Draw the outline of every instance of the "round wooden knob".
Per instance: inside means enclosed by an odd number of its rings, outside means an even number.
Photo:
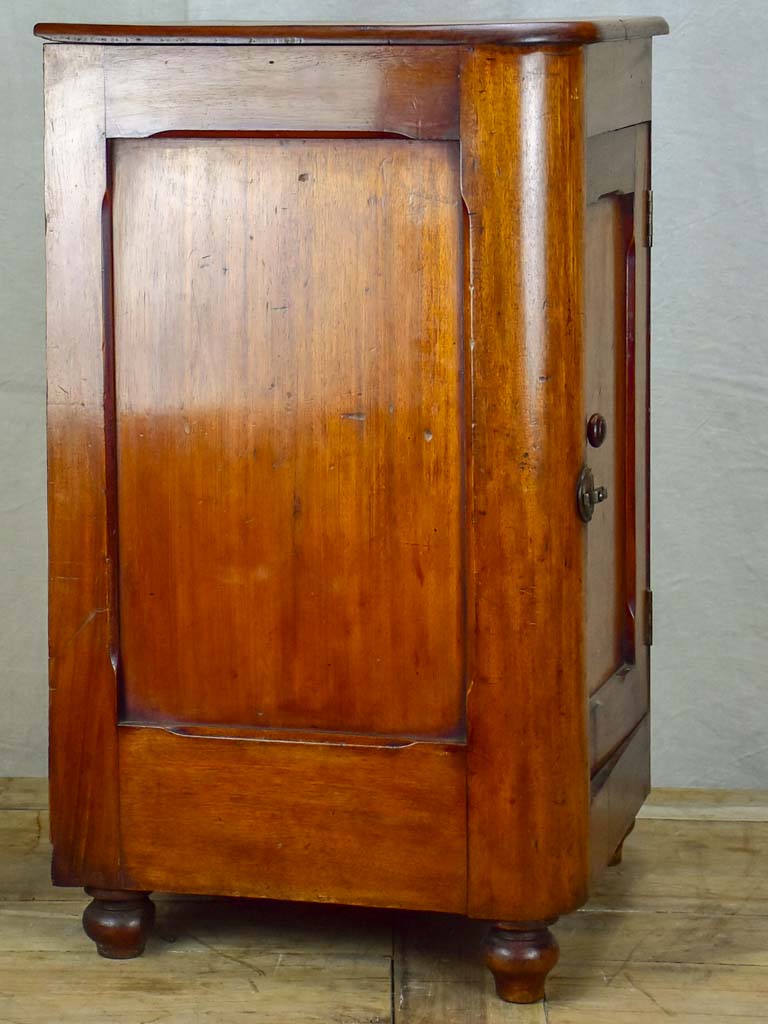
[[[601,446],[606,438],[607,430],[607,424],[605,419],[600,413],[596,413],[589,417],[587,425],[587,438],[591,446],[597,448]]]

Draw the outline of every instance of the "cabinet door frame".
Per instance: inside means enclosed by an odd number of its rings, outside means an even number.
[[[585,120],[590,116],[582,46],[128,46],[64,43],[45,46],[51,697],[51,788],[54,879],[58,884],[140,889],[145,881],[126,869],[121,840],[115,502],[112,368],[110,362],[111,301],[110,288],[108,140],[161,134],[371,135],[460,141],[466,224],[465,322],[473,356],[467,383],[467,623],[467,744],[433,744],[436,758],[452,758],[450,799],[433,804],[433,829],[460,814],[462,830],[452,838],[451,893],[441,906],[426,895],[421,906],[509,920],[543,919],[579,906],[586,896],[589,867],[590,765],[583,635],[585,528],[576,515],[574,489],[583,457],[583,288],[585,185]],[[314,63],[329,67],[327,88],[312,69]],[[285,93],[285,83],[297,80],[304,92]],[[131,820],[141,828],[140,807]]]
[[[103,54],[101,46],[45,46],[46,131],[45,136],[47,307],[50,726],[49,750],[53,875],[58,884],[89,884],[106,888],[120,886],[120,859],[116,655],[117,619],[112,538],[109,531],[112,483],[109,478],[108,438],[109,370],[103,355],[108,351],[109,303],[103,294],[105,242],[102,223],[107,184]]]
[[[124,781],[127,769],[150,783],[155,763],[172,774],[191,770],[198,756],[207,761],[216,783],[207,788],[211,806],[230,797],[215,764],[226,764],[235,740],[247,746],[249,763],[266,763],[251,736],[220,738],[191,730],[139,729],[121,722],[116,516],[114,355],[112,346],[110,140],[166,134],[401,138],[452,141],[458,134],[458,47],[339,46],[173,47],[54,44],[45,46],[50,568],[50,766],[54,881],[58,884],[135,889],[157,888],[164,880],[161,866],[188,854],[176,829],[168,829]],[[329,829],[314,858],[337,857],[335,872],[285,871],[286,885],[276,891],[253,880],[255,869],[238,838],[188,891],[224,892],[215,879],[239,865],[246,881],[232,880],[229,892],[377,904],[376,877],[362,867],[392,863],[392,883],[381,898],[392,905],[457,912],[466,908],[466,741],[281,734],[264,737],[263,745],[279,772],[289,748],[295,749],[297,774],[307,765],[334,790],[350,832],[336,836]],[[377,857],[369,856],[366,811],[379,821]],[[425,835],[441,835],[441,868],[436,877]],[[319,799],[309,786],[296,805],[316,814]],[[179,824],[208,816],[193,804]],[[352,774],[361,780],[352,797],[345,780]],[[292,831],[293,843],[301,842],[300,822]],[[160,786],[157,799],[174,799]],[[163,845],[161,862],[150,857]]]

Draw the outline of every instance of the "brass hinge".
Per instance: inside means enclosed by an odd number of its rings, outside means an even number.
[[[645,611],[644,615],[645,621],[645,635],[644,644],[649,647],[652,646],[653,640],[653,592],[650,590],[645,590]]]
[[[646,245],[649,249],[653,244],[653,190],[649,188],[646,192]]]

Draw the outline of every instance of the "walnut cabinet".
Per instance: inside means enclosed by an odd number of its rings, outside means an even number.
[[[37,26],[45,45],[52,825],[54,881],[92,893],[84,927],[106,957],[140,954],[152,919],[151,890],[344,903],[460,913],[491,922],[486,955],[502,999],[537,1000],[558,952],[548,925],[586,900],[591,878],[615,858],[648,789],[648,683],[651,604],[648,571],[648,310],[650,225],[650,37],[667,30],[661,19],[451,26]]]

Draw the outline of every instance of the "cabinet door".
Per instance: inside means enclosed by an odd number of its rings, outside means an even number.
[[[174,139],[118,140],[113,147],[113,266],[121,678],[125,720],[144,723],[335,731],[399,737],[459,738],[463,731],[461,491],[461,222],[456,144],[375,139]]]
[[[593,772],[600,768],[641,721],[648,710],[649,635],[648,530],[648,247],[649,126],[645,124],[590,138],[587,150],[587,186],[585,287],[586,337],[585,384],[586,418],[601,416],[605,424],[604,438],[584,436],[584,460],[593,472],[595,485],[607,488],[607,499],[596,506],[587,530],[586,589],[587,609],[586,664],[591,716],[591,756]]]
[[[56,623],[52,635],[64,654],[54,669],[55,874],[63,882],[462,910],[466,907],[464,450],[463,227],[453,74],[446,50],[435,83],[436,54],[340,47],[176,48],[168,52],[70,47],[49,55],[49,192],[52,319],[66,297],[86,308],[84,337],[52,329],[74,358],[52,361],[51,391],[55,399],[87,363],[86,414],[68,402],[53,426],[53,505],[64,512],[68,490],[88,487],[86,458],[95,455],[90,510],[93,535],[87,543],[99,614],[80,623],[76,641],[100,667],[86,685]],[[52,536],[53,558],[64,558],[82,522],[58,516]],[[62,262],[73,247],[88,254],[78,273],[83,296]],[[75,212],[65,210],[64,172],[76,191]],[[73,717],[87,715],[90,686],[94,719],[78,733]],[[74,771],[82,781],[72,794],[62,780]],[[81,135],[67,142],[60,133],[75,123]]]

